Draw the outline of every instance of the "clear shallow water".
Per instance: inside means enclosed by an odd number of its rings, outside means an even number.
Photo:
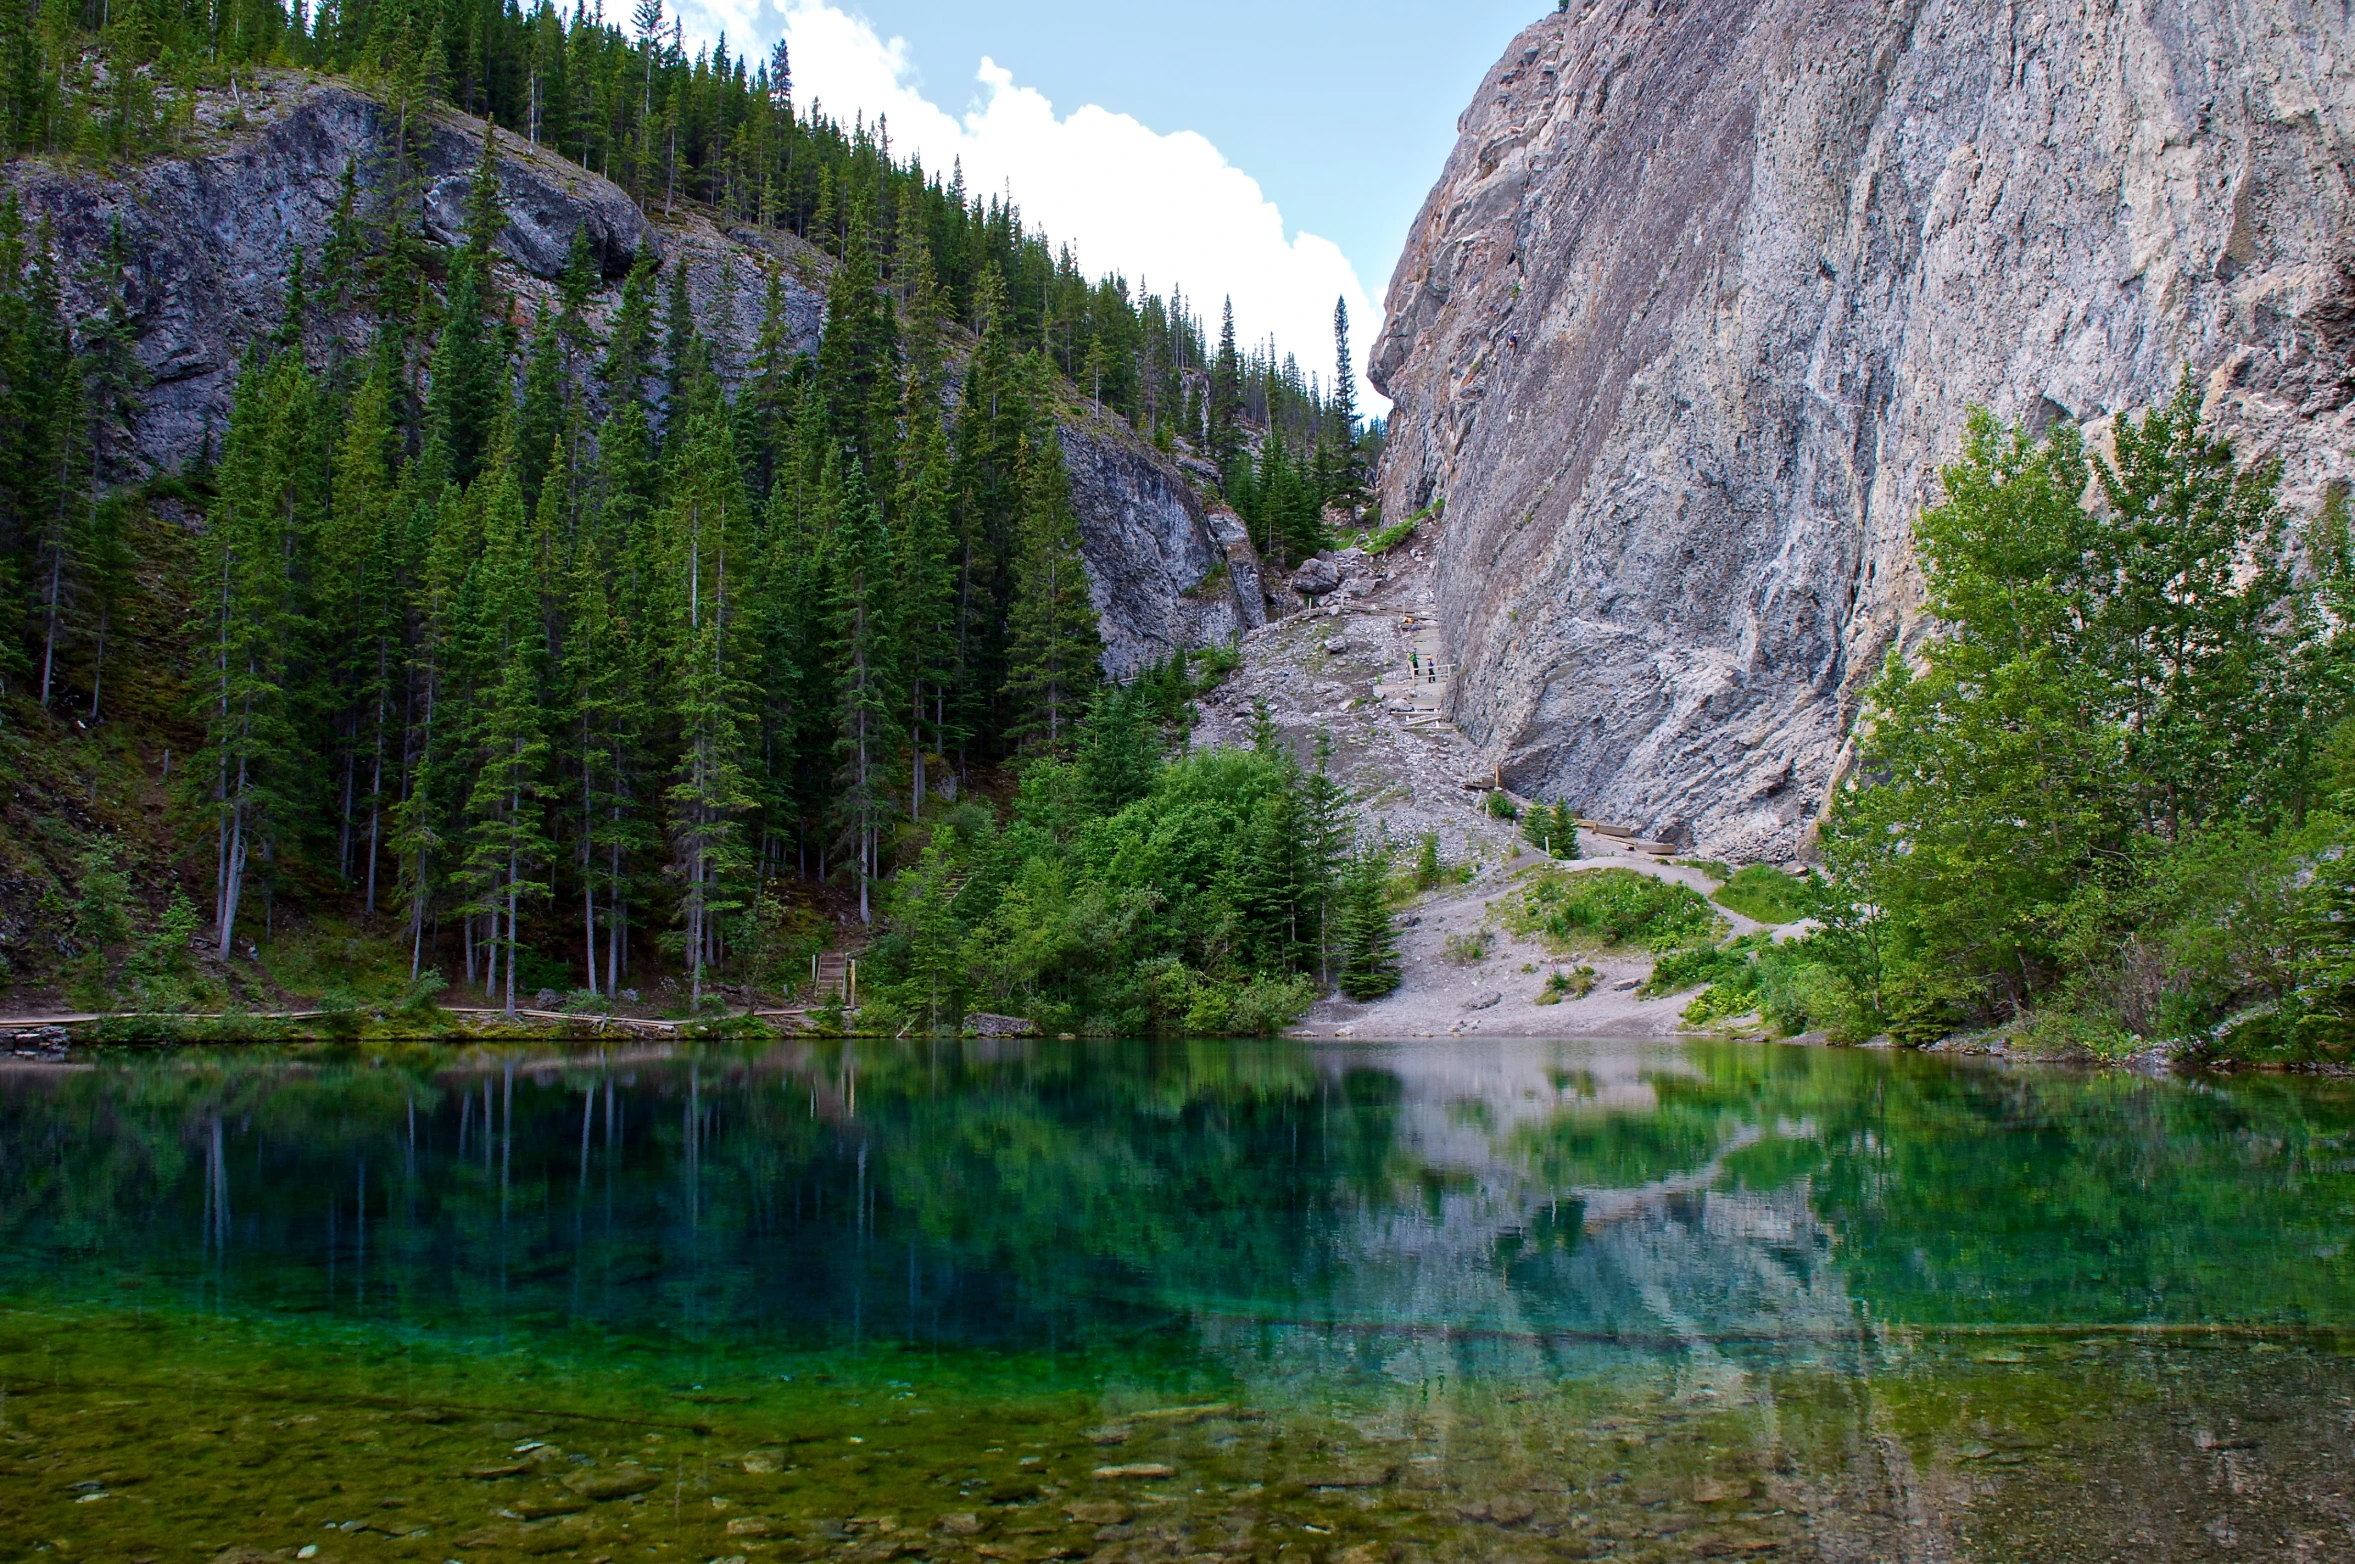
[[[1289,1560],[1302,1564],[1713,1558],[1990,1560],[2355,1558],[2355,1089],[2327,1080],[2177,1082],[1990,1070],[1905,1056],[1693,1042],[874,1046],[562,1056],[541,1052],[191,1053],[0,1073],[0,1557],[412,1559]]]

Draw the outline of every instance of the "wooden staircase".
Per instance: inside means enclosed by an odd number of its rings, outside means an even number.
[[[813,957],[810,1002],[814,1004],[839,1003],[845,1008],[856,1007],[856,957],[848,951],[830,950]]]
[[[1375,684],[1375,697],[1400,700],[1410,708],[1402,725],[1410,729],[1438,725],[1452,679],[1452,665],[1443,662],[1443,648],[1436,619],[1427,616],[1409,615],[1400,624],[1410,643],[1410,656],[1405,666],[1394,668]]]

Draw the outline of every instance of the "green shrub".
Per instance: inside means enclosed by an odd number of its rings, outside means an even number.
[[[439,997],[449,986],[438,969],[428,968],[407,982],[390,1006],[397,1013],[410,1017],[429,1016],[439,1010]]]
[[[1542,867],[1532,873],[1507,918],[1517,933],[1541,933],[1557,942],[1586,938],[1609,944],[1633,943],[1664,951],[1710,939],[1721,923],[1710,904],[1687,886],[1617,867],[1571,872]]]
[[[1426,520],[1438,511],[1439,505],[1435,504],[1402,520],[1369,532],[1361,532],[1356,543],[1367,553],[1378,556],[1386,553],[1404,541]]]
[[[1649,999],[1699,985],[1729,983],[1754,987],[1753,956],[1758,944],[1750,937],[1723,946],[1701,945],[1671,951],[1661,956],[1638,993]]]
[[[1757,922],[1773,925],[1789,924],[1809,915],[1815,904],[1817,884],[1812,875],[1797,877],[1769,864],[1753,863],[1732,874],[1712,897],[1718,904]]]
[[[1487,959],[1493,947],[1494,931],[1484,926],[1468,933],[1448,934],[1443,943],[1443,958],[1454,964],[1467,966],[1476,964]]]
[[[1692,1025],[1710,1025],[1754,1010],[1757,1006],[1757,990],[1754,979],[1748,983],[1719,983],[1703,990],[1681,1012],[1682,1019]]]
[[[1207,693],[1214,689],[1241,664],[1242,655],[1238,646],[1216,642],[1191,654],[1195,669],[1194,686],[1197,693]]]
[[[1549,974],[1543,987],[1533,1002],[1539,1005],[1557,1004],[1568,998],[1583,998],[1593,991],[1598,975],[1592,966],[1581,965],[1570,971],[1555,970]]]
[[[74,915],[75,934],[82,944],[94,950],[126,944],[133,934],[130,916],[131,888],[129,876],[117,865],[114,843],[99,838],[84,851],[79,864],[80,892]]]
[[[1522,813],[1509,794],[1499,789],[1489,791],[1485,803],[1487,813],[1493,818],[1509,821],[1518,820]]]

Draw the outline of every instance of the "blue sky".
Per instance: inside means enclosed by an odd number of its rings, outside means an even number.
[[[1163,291],[1174,280],[1215,314],[1219,295],[1232,293],[1244,336],[1272,333],[1310,369],[1329,362],[1332,298],[1350,299],[1356,342],[1368,340],[1406,230],[1453,143],[1455,119],[1514,33],[1543,13],[1543,0],[1461,0],[1450,6],[1371,0],[1350,6],[1290,0],[1202,0],[1178,7],[1025,0],[955,4],[940,0],[681,0],[690,36],[727,32],[732,51],[790,34],[799,99],[821,98],[829,114],[888,112],[896,146],[918,146],[933,165],[961,155],[976,184],[1009,185],[1029,216],[1077,247],[1088,270],[1119,269]]]

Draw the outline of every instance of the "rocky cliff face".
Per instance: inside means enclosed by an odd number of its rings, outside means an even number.
[[[2348,472],[2355,394],[2355,49],[2350,12],[2283,0],[1687,0],[1593,0],[1526,29],[1485,81],[1394,276],[1369,371],[1395,402],[1380,495],[1394,517],[1442,500],[1437,602],[1456,676],[1452,715],[1516,786],[1732,858],[1799,849],[1841,761],[1859,689],[1912,622],[1920,590],[1907,532],[1975,403],[2013,420],[2099,422],[2160,400],[2188,370],[2248,455],[2279,456],[2290,501],[2310,505]]]
[[[1066,420],[1059,430],[1095,606],[1106,645],[1104,663],[1107,673],[1122,679],[1183,649],[1231,643],[1266,621],[1260,566],[1246,529],[1230,510],[1208,508],[1180,472],[1111,421]]]
[[[122,284],[149,382],[132,436],[106,478],[119,484],[188,465],[225,426],[239,363],[249,344],[279,327],[292,257],[299,247],[314,274],[333,230],[343,173],[352,166],[364,210],[383,201],[401,128],[393,111],[346,85],[283,72],[199,102],[197,135],[185,154],[106,173],[27,160],[0,166],[0,182],[17,194],[29,229],[45,224],[65,279],[69,314],[85,319],[104,310],[103,266],[113,223],[121,221],[129,253]],[[768,269],[780,270],[794,350],[814,351],[823,328],[826,258],[790,237],[736,229],[723,233],[699,213],[650,222],[620,187],[503,131],[496,136],[500,190],[507,224],[497,242],[520,325],[553,296],[576,232],[585,230],[604,277],[589,314],[601,326],[618,302],[619,282],[643,252],[686,272],[694,311],[724,380],[748,362],[762,319]],[[1231,639],[1264,620],[1255,559],[1239,525],[1223,528],[1174,464],[1112,420],[1068,426],[1065,443],[1092,585],[1115,677],[1182,649]],[[424,226],[442,244],[462,242],[466,199],[481,155],[482,122],[442,110],[407,128],[424,182]],[[370,322],[331,315],[314,328],[314,352],[331,336],[363,348]]]
[[[69,314],[83,319],[104,308],[103,262],[112,223],[122,222],[129,256],[122,283],[149,383],[130,446],[136,470],[109,475],[118,481],[184,465],[224,423],[240,357],[253,339],[275,329],[283,313],[289,264],[299,246],[314,276],[333,229],[343,171],[352,166],[366,208],[381,201],[400,124],[391,110],[348,88],[289,74],[264,77],[234,99],[211,93],[200,99],[197,139],[187,153],[107,175],[26,160],[5,170],[31,228],[46,222],[64,274]],[[499,247],[528,297],[561,273],[576,229],[585,228],[603,272],[618,279],[648,247],[662,253],[653,231],[624,191],[503,133],[498,139],[501,194],[510,220]],[[410,127],[424,187],[426,230],[444,243],[461,239],[466,194],[481,153],[482,124],[462,116],[438,113]],[[337,319],[324,327],[360,344],[365,322]]]

